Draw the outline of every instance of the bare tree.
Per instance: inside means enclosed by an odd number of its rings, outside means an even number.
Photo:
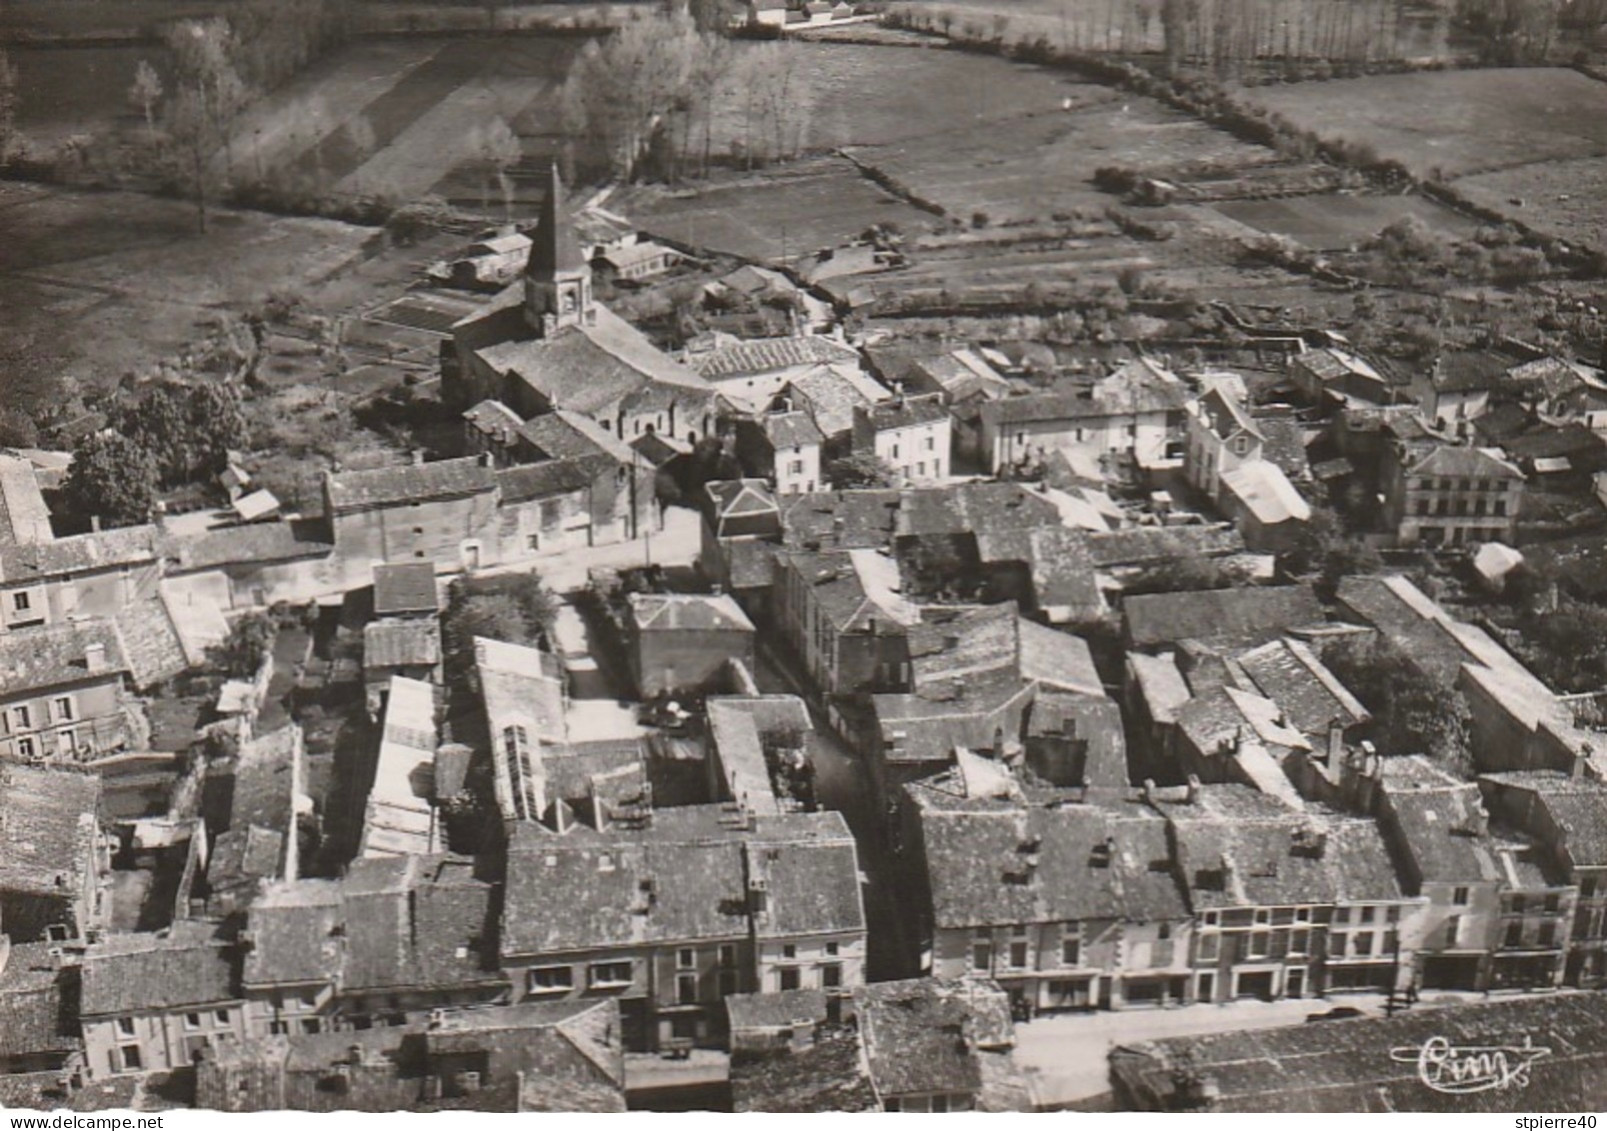
[[[128,93],[130,103],[143,111],[148,134],[154,132],[154,109],[163,97],[163,88],[160,76],[148,60],[141,59],[138,64],[133,82]]]
[[[191,166],[200,230],[206,232],[207,163],[219,147],[230,150],[230,127],[246,100],[246,89],[230,59],[231,32],[226,21],[219,19],[182,21],[174,27],[168,37],[175,73],[175,96],[169,100],[168,132]],[[232,151],[228,163],[232,169]]]

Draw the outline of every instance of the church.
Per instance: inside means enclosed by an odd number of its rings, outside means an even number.
[[[715,392],[699,374],[663,353],[636,329],[595,299],[592,271],[565,211],[563,184],[554,165],[523,276],[479,310],[454,325],[452,338],[442,350],[443,398],[452,408],[484,414],[485,401],[505,406],[504,419],[526,421],[556,412],[586,419],[618,441],[633,445],[648,436],[684,452],[714,429]]]

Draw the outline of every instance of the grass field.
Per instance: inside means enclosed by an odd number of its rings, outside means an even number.
[[[1569,242],[1607,250],[1607,208],[1602,195],[1607,182],[1607,155],[1569,160],[1537,163],[1458,179],[1452,186],[1475,203],[1500,212],[1536,230]]]
[[[1421,177],[1437,169],[1447,178],[1497,170],[1526,163],[1607,155],[1607,85],[1558,67],[1407,74],[1248,89],[1242,96],[1318,133],[1372,145],[1382,157],[1396,159]]]
[[[1420,196],[1358,196],[1325,194],[1325,195],[1222,202],[1214,207],[1230,218],[1262,232],[1284,236],[1314,250],[1325,251],[1345,249],[1373,235],[1386,226],[1408,217],[1415,217],[1431,227],[1453,236],[1470,235],[1478,226],[1476,222]]]
[[[122,129],[140,120],[140,111],[126,100],[139,60],[149,59],[166,80],[166,51],[160,47],[121,46],[56,48],[11,46],[6,51],[18,75],[17,127],[36,145],[50,148],[72,134],[94,134],[109,128]]]

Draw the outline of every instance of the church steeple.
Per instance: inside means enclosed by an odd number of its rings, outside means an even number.
[[[544,200],[526,266],[524,279],[526,316],[532,327],[541,337],[549,336],[564,326],[591,324],[595,319],[591,271],[572,226],[566,216],[563,185],[555,162],[551,167],[548,191]]]

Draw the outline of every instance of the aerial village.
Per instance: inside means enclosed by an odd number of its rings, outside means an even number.
[[[456,224],[330,269],[360,317],[245,320],[238,374],[121,386],[122,417],[64,393],[54,442],[24,443],[0,394],[0,1107],[86,1111],[832,1112],[1592,1110],[1607,1089],[1607,381],[1595,298],[1552,297],[1545,335],[1494,311],[1474,329],[1422,322],[1417,353],[1379,347],[1371,287],[1278,241],[1257,241],[1254,271],[1331,287],[1355,317],[1203,287],[1195,302],[1124,266],[1109,316],[1040,290],[999,334],[928,268],[969,272],[972,291],[1037,277],[1027,258],[1127,241],[1156,261],[1208,246],[1169,207],[1203,208],[1205,182],[1102,167],[1092,178],[1119,206],[1050,231],[932,203],[866,174],[934,230],[880,223],[814,251],[782,222],[760,225],[780,256],[722,254],[626,215],[645,190],[570,192],[559,160],[525,161],[502,225]],[[909,36],[1020,60],[999,28],[839,1],[749,0],[727,17],[747,35]],[[1408,1052],[1438,1042],[1523,1056],[1523,1091],[1445,1089]],[[246,444],[242,400],[334,438],[277,452]],[[1427,237],[1404,220],[1348,254],[1422,261]],[[213,222],[246,258],[270,242],[242,219],[215,202]],[[1125,71],[1112,121],[1160,113]],[[264,341],[329,379],[276,380]],[[1084,108],[1058,95],[1028,134]],[[1597,278],[1553,243],[1553,267]]]

